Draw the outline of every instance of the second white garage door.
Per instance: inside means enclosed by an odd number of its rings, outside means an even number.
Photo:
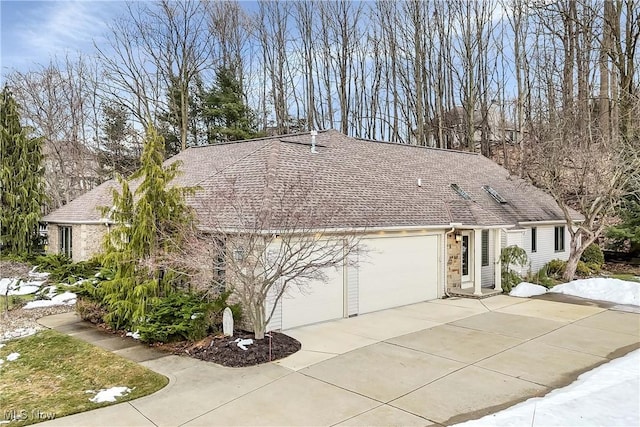
[[[439,238],[436,234],[429,236],[395,237],[365,239],[361,242],[366,248],[366,255],[360,258],[358,288],[358,313],[365,313],[437,298],[438,282],[438,244]]]

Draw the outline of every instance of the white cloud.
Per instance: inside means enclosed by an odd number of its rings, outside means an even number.
[[[74,56],[79,52],[86,53],[93,53],[93,40],[102,38],[106,32],[108,23],[122,6],[123,2],[89,1],[59,1],[39,2],[16,2],[11,5],[4,5],[3,30],[3,67],[22,69],[28,68],[34,63],[45,64],[55,56],[62,57],[68,54]],[[5,15],[11,13],[11,19]],[[16,10],[6,10],[12,7]]]

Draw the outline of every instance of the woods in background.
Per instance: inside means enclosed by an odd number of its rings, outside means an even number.
[[[253,3],[226,1],[166,1],[129,3],[120,18],[111,23],[107,44],[95,45],[95,55],[61,58],[6,76],[26,123],[44,138],[49,208],[56,208],[117,173],[128,174],[138,166],[143,131],[151,122],[165,138],[167,156],[193,145],[216,143],[268,134],[334,128],[352,136],[427,146],[477,151],[500,162],[513,173],[546,187],[567,181],[544,172],[547,165],[563,164],[577,173],[601,151],[624,158],[620,153],[637,150],[640,131],[639,72],[640,7],[635,0],[565,0],[554,2],[515,0],[451,1],[260,1]],[[556,188],[560,198],[575,207],[581,203],[568,197],[566,189]],[[583,166],[566,161],[578,152],[586,154]]]

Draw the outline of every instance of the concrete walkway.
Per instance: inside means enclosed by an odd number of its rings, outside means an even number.
[[[302,351],[280,361],[248,368],[227,368],[193,359],[159,353],[128,340],[113,337],[87,327],[70,314],[42,318],[43,324],[114,351],[170,378],[169,385],[155,394],[140,399],[58,419],[43,425],[100,426],[325,425],[417,425],[445,425],[480,417],[572,382],[580,373],[640,347],[640,314],[609,310],[600,307],[541,300],[497,296],[482,300],[453,298],[422,303],[285,331],[302,342]]]

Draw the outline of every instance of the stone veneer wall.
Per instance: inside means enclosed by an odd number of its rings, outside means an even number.
[[[455,233],[447,234],[447,288],[461,287],[461,242],[457,242],[455,239]]]
[[[107,229],[105,225],[101,224],[73,224],[72,226],[72,254],[74,262],[86,260],[99,253],[102,248],[103,239]],[[47,228],[48,234],[48,240],[47,253],[55,254],[59,254],[59,244],[60,226],[68,226],[64,224],[53,224],[49,223]]]
[[[46,250],[46,253],[51,254],[57,254],[59,251],[59,230],[57,225],[53,224],[48,224],[47,229],[47,238],[48,242]]]
[[[108,228],[103,224],[81,224],[73,226],[74,239],[74,251],[73,255],[74,261],[86,260],[98,254],[102,250],[104,238]],[[75,245],[76,239],[76,233],[80,235],[80,250],[78,253]]]

